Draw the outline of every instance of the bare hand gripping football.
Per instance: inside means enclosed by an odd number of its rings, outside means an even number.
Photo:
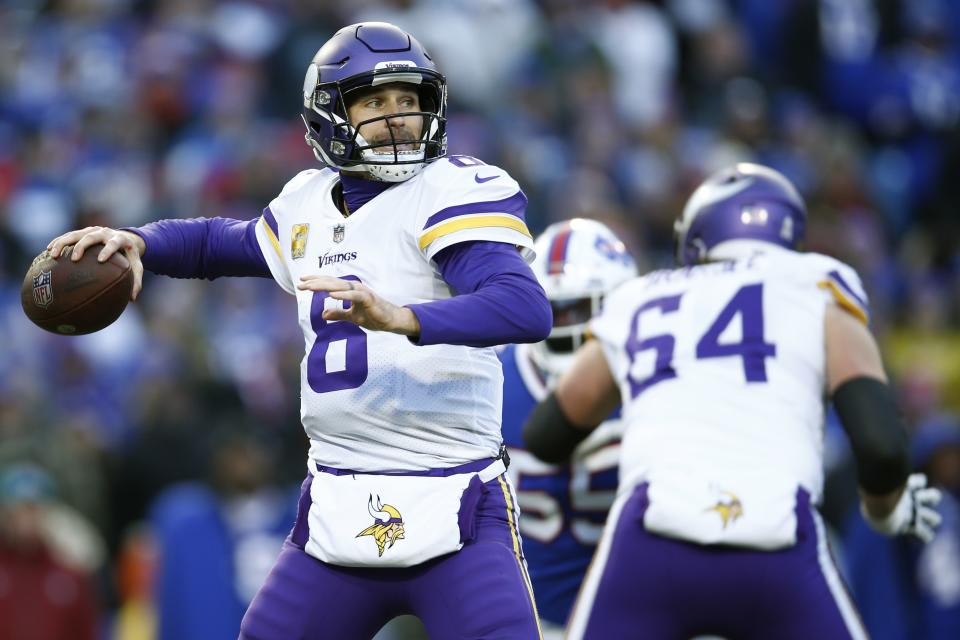
[[[64,335],[79,335],[95,332],[114,322],[122,313],[130,299],[134,276],[129,261],[120,253],[115,253],[103,262],[98,262],[95,252],[90,252],[76,260],[65,258],[72,254],[74,248],[68,244],[63,259],[55,259],[48,249],[34,259],[24,279],[21,290],[21,303],[27,317],[38,326],[48,331]]]

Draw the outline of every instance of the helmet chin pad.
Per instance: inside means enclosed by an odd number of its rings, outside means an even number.
[[[404,140],[397,140],[370,146],[358,132],[356,138],[362,163],[345,169],[366,173],[370,179],[385,182],[401,182],[411,178],[420,173],[426,166],[425,155],[425,145],[423,141],[412,142]],[[399,145],[415,144],[419,149],[398,149]]]
[[[425,168],[427,163],[423,161],[424,151],[413,152],[403,151],[397,152],[396,156],[400,157],[412,153],[415,157],[408,158],[414,162],[406,161],[395,164],[388,164],[375,162],[377,155],[384,155],[392,158],[395,154],[380,154],[371,150],[366,150],[362,153],[363,159],[375,161],[360,165],[356,168],[362,167],[364,172],[373,180],[388,182],[401,182],[409,179],[417,175]]]

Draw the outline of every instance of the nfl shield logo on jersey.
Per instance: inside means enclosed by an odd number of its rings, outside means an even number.
[[[339,243],[343,241],[345,233],[345,225],[339,224],[334,227],[333,232],[333,242]]]
[[[295,224],[292,229],[291,242],[291,251],[292,259],[296,259],[303,258],[305,254],[309,224],[305,223],[301,224]]]
[[[375,508],[373,501],[374,496],[370,495],[368,503],[368,511],[376,522],[357,534],[357,538],[364,536],[372,536],[378,548],[378,557],[382,557],[385,549],[390,549],[397,540],[404,539],[404,526],[401,514],[396,508],[388,504],[382,504],[378,495]]]
[[[52,271],[44,271],[33,278],[33,287],[32,292],[34,303],[41,308],[46,308],[51,304],[53,295],[52,288]]]

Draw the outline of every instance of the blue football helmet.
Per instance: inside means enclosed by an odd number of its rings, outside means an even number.
[[[437,72],[433,60],[417,40],[396,26],[381,22],[368,22],[350,25],[341,29],[318,50],[308,68],[303,85],[303,117],[307,130],[305,138],[319,161],[331,167],[349,171],[366,172],[374,179],[395,182],[406,180],[420,172],[426,164],[446,154],[446,112],[447,92],[445,78]],[[350,92],[393,82],[416,84],[421,111],[405,113],[407,117],[419,116],[424,120],[420,140],[402,140],[394,138],[385,143],[369,144],[359,133],[360,126],[391,117],[387,115],[351,124],[347,110]]]
[[[749,163],[740,163],[715,173],[706,179],[692,194],[674,228],[676,262],[681,265],[693,265],[709,259],[726,259],[735,258],[768,248],[772,245],[791,250],[800,250],[805,234],[806,220],[806,208],[802,198],[788,179],[779,172],[761,165]]]

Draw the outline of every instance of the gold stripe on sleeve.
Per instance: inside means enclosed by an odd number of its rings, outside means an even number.
[[[830,280],[825,280],[818,283],[819,287],[830,291],[834,297],[836,301],[841,307],[859,320],[865,325],[869,325],[869,320],[866,311],[856,302],[844,293],[838,285]]]
[[[261,223],[275,251],[282,261],[283,260],[283,256],[278,239],[269,225],[263,217],[261,217]]]
[[[454,219],[441,223],[422,235],[419,240],[419,248],[422,250],[429,246],[436,239],[462,230],[469,229],[490,227],[507,228],[517,231],[528,237],[533,238],[523,221],[512,216],[496,215],[479,215]]]

